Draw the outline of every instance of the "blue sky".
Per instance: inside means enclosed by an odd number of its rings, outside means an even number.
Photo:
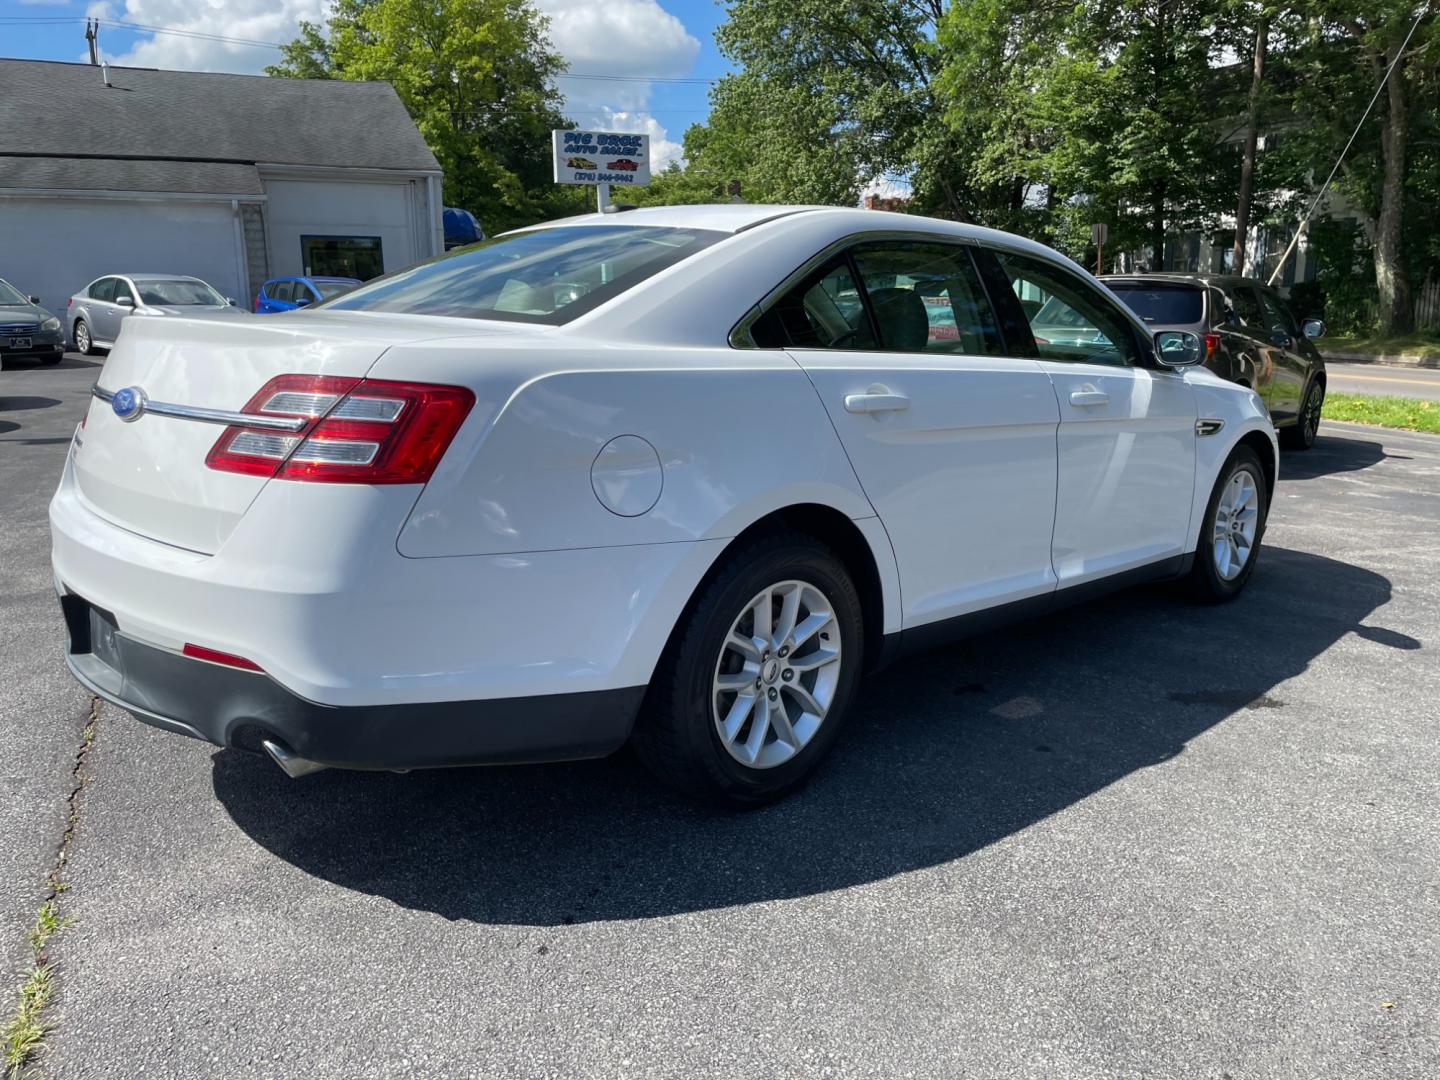
[[[714,45],[713,30],[724,18],[719,0],[531,0],[551,18],[551,38],[576,76],[601,76],[605,78],[561,78],[559,87],[566,97],[566,111],[581,127],[650,133],[654,165],[678,157],[684,131],[690,124],[703,121],[708,111],[707,84],[695,80],[713,79],[728,69]],[[73,61],[85,59],[84,19],[87,14],[101,17],[101,56],[112,63],[178,69],[257,73],[277,56],[275,49],[194,35],[264,42],[288,42],[300,20],[321,21],[330,0],[0,0],[0,56]],[[157,33],[124,27],[121,21],[184,32]]]

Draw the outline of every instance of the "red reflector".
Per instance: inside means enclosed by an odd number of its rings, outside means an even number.
[[[262,670],[258,665],[248,659],[205,647],[187,643],[183,647],[182,652],[184,656],[249,671],[261,672]]]
[[[245,425],[227,427],[206,458],[212,469],[298,481],[376,484],[425,484],[474,403],[474,393],[463,387],[325,376],[283,375],[270,380],[241,411],[252,415],[296,417],[306,422],[291,434]]]

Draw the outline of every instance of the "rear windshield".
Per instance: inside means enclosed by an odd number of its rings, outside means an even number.
[[[134,283],[139,292],[141,303],[148,306],[225,306],[225,300],[208,285],[198,281],[178,279],[174,280],[138,280]]]
[[[561,325],[620,294],[666,268],[725,237],[725,233],[703,230],[605,224],[551,228],[513,234],[457,249],[428,262],[379,278],[325,304],[326,309],[415,313]]]
[[[322,299],[330,299],[351,291],[357,287],[357,283],[351,282],[325,281],[316,281],[312,283],[318,291]]]
[[[1148,324],[1193,324],[1203,320],[1203,299],[1201,289],[1189,286],[1127,283],[1109,283],[1111,290]]]

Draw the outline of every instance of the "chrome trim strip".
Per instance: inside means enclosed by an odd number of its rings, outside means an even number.
[[[281,431],[297,432],[305,428],[312,420],[305,418],[274,417],[224,410],[208,409],[176,404],[146,400],[144,413],[206,423]],[[91,390],[93,397],[109,403],[113,396],[113,392],[96,385]]]

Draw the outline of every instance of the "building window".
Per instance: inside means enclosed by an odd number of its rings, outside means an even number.
[[[383,272],[382,246],[380,237],[301,236],[303,272],[308,276],[326,276],[355,278],[363,281],[380,276]]]

